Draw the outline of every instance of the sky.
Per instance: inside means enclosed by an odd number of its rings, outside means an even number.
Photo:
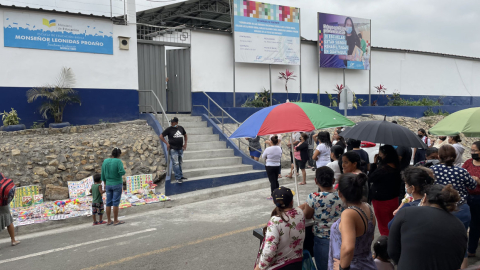
[[[480,35],[474,33],[474,28],[480,25],[480,0],[361,0],[270,0],[269,3],[299,7],[301,11],[301,35],[310,40],[315,40],[317,31],[316,18],[316,12],[330,13],[368,19],[372,21],[372,46],[424,51],[468,56],[480,58]],[[112,1],[114,15],[123,14],[123,0],[0,0],[0,4],[21,6],[40,7],[47,9],[65,10],[106,16],[110,16],[110,1]],[[137,11],[184,1],[182,0],[136,0]]]

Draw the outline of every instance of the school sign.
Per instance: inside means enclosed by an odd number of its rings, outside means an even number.
[[[113,25],[110,21],[60,16],[56,15],[18,12],[4,12],[4,47],[11,47],[76,52],[106,54],[113,54]]]

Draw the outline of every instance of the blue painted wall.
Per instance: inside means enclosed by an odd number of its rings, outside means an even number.
[[[413,95],[401,95],[402,99],[413,100],[418,100],[423,98],[427,98],[440,101],[444,105],[467,105],[480,106],[480,97],[462,96],[435,96]],[[233,107],[233,93],[225,92],[205,92],[222,107]],[[192,92],[192,101],[193,105],[205,105],[207,108],[207,97],[201,92]],[[245,103],[248,98],[254,98],[255,93],[242,93],[236,92],[236,107],[240,107]],[[377,101],[378,106],[384,106],[389,102],[385,95],[380,95],[372,94],[372,102]],[[284,103],[287,99],[287,94],[285,93],[273,93],[274,104]],[[317,103],[318,99],[317,94],[302,94],[301,97],[303,102],[312,102]],[[330,102],[326,93],[320,93],[320,101],[321,105],[328,106]],[[300,94],[296,93],[292,93],[288,95],[289,101],[300,101]],[[368,106],[368,95],[360,94],[357,97],[365,100],[364,106]],[[210,103],[211,112],[217,107],[212,103]]]
[[[357,109],[348,110],[348,115],[353,116],[358,116],[364,114],[372,114],[392,116],[402,116],[418,118],[424,116],[424,112],[431,108],[434,112],[438,112],[439,109],[451,113],[468,108],[480,106],[480,97],[475,97],[451,96],[447,97],[435,96],[428,96],[431,99],[439,99],[445,105],[437,107],[415,106],[385,106],[389,100],[386,97],[377,95],[372,95],[372,102],[378,99],[379,106],[367,106],[367,103]],[[240,122],[244,121],[261,108],[242,108],[241,106],[248,97],[254,98],[254,93],[236,93],[238,107],[232,107],[233,101],[233,93],[206,93],[213,99],[229,114],[235,119]],[[206,109],[200,106],[194,105],[203,105],[207,107],[207,99],[203,93],[192,93],[193,99],[192,115],[200,116],[207,113]],[[273,93],[274,104],[278,104],[285,101],[288,97],[283,93]],[[312,102],[317,103],[317,94],[302,94],[303,102]],[[210,111],[217,116],[221,116],[221,111],[210,101]],[[325,93],[320,96],[320,103],[324,106],[329,106],[329,99]],[[405,96],[401,98],[416,100],[426,97],[426,96]],[[298,99],[298,94],[288,94],[291,101]],[[368,95],[358,95],[357,98],[361,98],[368,101]],[[225,123],[231,123],[228,118],[224,118]],[[334,109],[343,114],[343,110]]]
[[[138,119],[139,115],[139,111],[138,107],[139,101],[138,93],[136,90],[124,89],[74,89],[77,90],[82,102],[81,106],[77,104],[69,105],[65,108],[63,120],[74,125],[98,124],[100,119],[104,121],[115,122],[125,121]],[[21,87],[0,87],[0,111],[10,111],[12,107],[17,111],[22,123],[29,129],[34,122],[44,121],[38,111],[38,108],[43,101],[39,99],[33,103],[27,103],[26,92],[31,88]],[[49,122],[54,122],[51,118]]]

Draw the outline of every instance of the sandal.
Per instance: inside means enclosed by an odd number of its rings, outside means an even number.
[[[113,221],[109,223],[107,223],[107,226],[113,225],[115,223]]]
[[[300,183],[298,184],[300,185],[306,185],[306,182],[302,182]]]
[[[98,225],[106,224],[108,222],[101,220],[103,221],[98,222]]]
[[[274,199],[270,196],[271,197],[267,197],[267,200],[272,200]]]
[[[20,241],[16,241],[11,243],[12,246],[16,246],[16,245],[20,244]]]
[[[91,226],[99,225],[99,222],[93,222],[93,225]]]
[[[286,178],[290,178],[291,180],[292,176],[291,174],[289,174],[285,175]]]
[[[119,221],[119,222],[115,224],[116,223],[112,224],[115,226],[125,224],[125,221]]]

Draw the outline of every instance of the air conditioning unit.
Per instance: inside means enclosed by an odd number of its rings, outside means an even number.
[[[117,37],[119,38],[119,48],[122,50],[129,50],[129,41],[130,37],[126,37],[121,36]]]

